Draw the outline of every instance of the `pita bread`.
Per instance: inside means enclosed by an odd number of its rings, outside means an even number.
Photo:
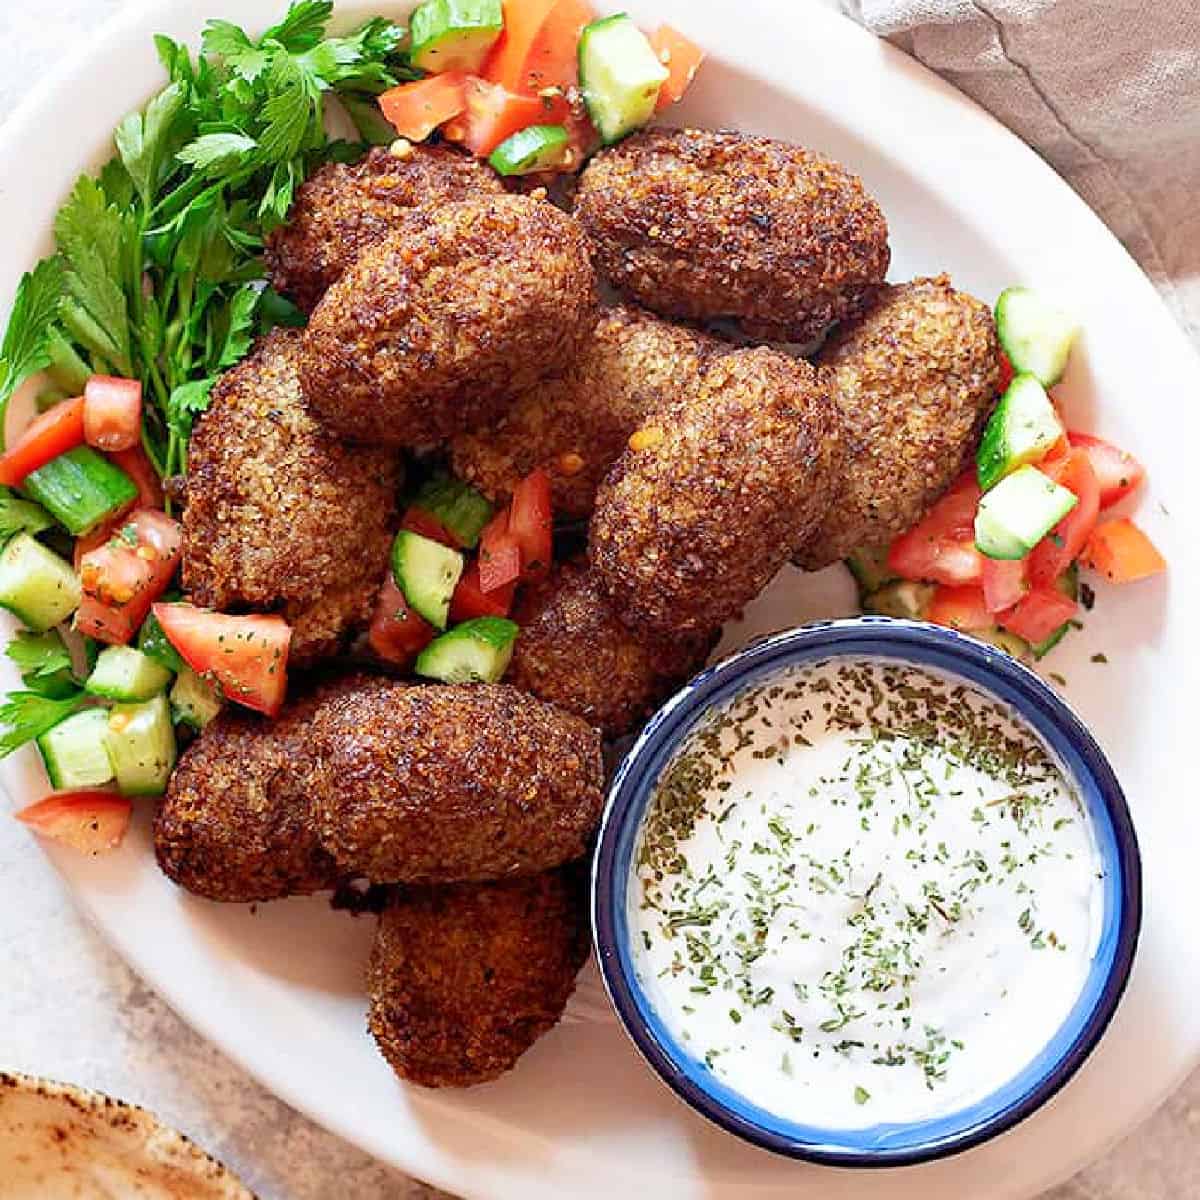
[[[0,1192],[6,1200],[254,1200],[253,1195],[230,1172],[181,1134],[161,1124],[146,1110],[89,1090],[14,1073],[0,1072]]]

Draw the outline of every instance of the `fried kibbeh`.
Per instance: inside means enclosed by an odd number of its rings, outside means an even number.
[[[808,570],[820,569],[859,549],[879,547],[915,525],[971,460],[980,431],[996,401],[1000,377],[1000,352],[991,310],[976,298],[954,289],[945,274],[888,288],[868,313],[838,331],[817,357],[817,365],[839,409],[844,432],[845,464],[836,500],[795,561]]]
[[[342,871],[379,883],[431,883],[487,880],[538,873],[584,854],[604,802],[600,735],[583,721],[506,684],[412,685],[380,678],[324,707],[315,729],[317,767],[313,781],[313,801],[320,839]]]
[[[325,426],[347,440],[397,446],[421,446],[498,419],[516,398],[546,377],[567,369],[591,335],[597,314],[594,276],[581,230],[573,219],[543,199],[505,194],[408,212],[384,240],[367,249],[324,295],[301,338],[300,369],[305,399]]]
[[[337,652],[348,631],[367,622],[388,559],[400,474],[398,455],[385,449],[348,446],[330,434],[310,415],[302,399],[295,365],[299,334],[277,330],[261,341],[252,355],[221,377],[213,391],[211,406],[197,423],[190,442],[183,530],[182,581],[195,603],[223,611],[279,611],[292,627],[290,664],[302,666]]]
[[[890,259],[886,219],[857,176],[837,162],[787,142],[728,131],[651,128],[597,154],[583,174],[574,209],[590,240],[598,272],[623,294],[661,315],[700,321],[731,317],[753,338],[806,343],[818,337],[832,324],[860,313],[884,279]]]
[[[577,870],[567,869],[504,881],[399,890],[382,915],[368,965],[369,1028],[385,1058],[401,1078],[426,1087],[465,1087],[495,1079],[513,1067],[519,1057],[560,1019],[588,951],[589,927]]]
[[[590,527],[589,558],[597,580],[622,621],[641,633],[706,634],[716,630],[754,598],[825,517],[842,469],[840,431],[834,404],[810,365],[770,349],[759,348],[728,353],[707,366],[696,389],[650,417],[601,485]]]
[[[354,263],[363,250],[383,239],[409,209],[428,208],[474,196],[498,194],[503,190],[498,175],[486,164],[446,146],[409,145],[402,156],[377,146],[355,164],[327,163],[316,170],[299,188],[286,224],[268,234],[265,247],[266,271],[273,287],[309,314],[330,286]]]

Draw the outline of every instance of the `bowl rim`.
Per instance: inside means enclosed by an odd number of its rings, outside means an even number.
[[[628,749],[610,781],[593,859],[590,898],[594,945],[602,982],[625,1032],[649,1067],[679,1098],[706,1119],[747,1142],[775,1153],[827,1166],[874,1169],[914,1165],[966,1151],[1012,1128],[1038,1110],[1069,1082],[1096,1047],[1115,1014],[1130,977],[1142,923],[1142,868],[1137,836],[1123,791],[1110,763],[1079,715],[1032,670],[998,647],[950,629],[909,620],[871,615],[813,622],[758,638],[702,671],[660,707]],[[890,647],[894,659],[915,661],[910,651],[935,649],[978,674],[962,673],[965,682],[988,693],[990,676],[998,678],[1019,698],[1015,706],[1023,717],[1035,711],[1053,728],[1060,745],[1069,744],[1089,775],[1111,823],[1117,864],[1116,897],[1119,909],[1112,962],[1102,986],[1073,1041],[1023,1096],[987,1117],[934,1140],[898,1148],[856,1149],[819,1145],[769,1129],[729,1107],[691,1074],[675,1064],[643,1021],[635,994],[642,991],[623,967],[616,914],[625,901],[627,872],[618,873],[618,848],[627,820],[641,818],[651,775],[638,776],[641,764],[676,747],[712,699],[723,699],[739,680],[813,658],[813,649],[829,648],[831,655],[871,655],[862,642]],[[955,665],[937,664],[954,673]]]

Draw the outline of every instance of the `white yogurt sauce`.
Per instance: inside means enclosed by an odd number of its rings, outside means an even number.
[[[695,729],[663,774],[641,830],[627,901],[637,974],[659,1016],[693,1055],[745,1098],[786,1119],[839,1129],[912,1121],[957,1111],[1012,1079],[1052,1039],[1081,992],[1100,935],[1103,878],[1090,824],[1064,774],[1029,727],[985,695],[930,672],[883,661],[841,659],[789,671],[742,693]]]

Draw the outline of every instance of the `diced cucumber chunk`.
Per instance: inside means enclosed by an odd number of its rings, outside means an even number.
[[[579,42],[579,78],[589,115],[604,144],[611,144],[647,123],[653,115],[661,88],[669,76],[668,70],[658,58],[646,37],[626,14],[618,14],[593,22],[584,29]]]
[[[845,563],[857,582],[859,588],[860,598],[878,590],[885,584],[897,578],[887,567],[887,547],[859,549],[846,558]]]
[[[1042,384],[1031,374],[1020,374],[1014,378],[993,412],[984,430],[976,456],[978,481],[981,489],[985,492],[1021,466],[1039,462],[1066,432]]]
[[[78,607],[81,597],[80,583],[70,564],[29,535],[22,532],[11,539],[0,555],[0,605],[9,610],[30,629],[36,632],[43,632],[66,619]]]
[[[157,795],[164,791],[176,759],[175,735],[167,697],[162,692],[146,702],[115,705],[107,715],[106,741],[119,790],[126,795]]]
[[[514,133],[497,147],[489,157],[490,164],[501,176],[515,176],[534,173],[551,169],[560,165],[569,149],[569,136],[565,127],[558,125],[533,125]]]
[[[975,543],[980,552],[991,558],[1010,560],[1022,558],[1078,503],[1078,497],[1035,467],[1025,466],[1005,478],[982,497],[975,519]]]
[[[1052,386],[1062,377],[1078,330],[1077,324],[1065,313],[1030,289],[1015,286],[1005,290],[996,303],[995,316],[998,338],[1015,372],[1032,374],[1046,387]]]
[[[446,627],[451,599],[465,565],[462,554],[428,538],[403,529],[396,537],[392,551],[392,564],[394,579],[404,594],[407,602],[419,615],[440,630]]]
[[[412,13],[409,25],[411,39],[410,62],[419,69],[433,73],[452,71],[477,72],[500,35],[504,24],[501,0],[427,0]]]
[[[139,631],[137,649],[166,668],[169,672],[178,673],[184,669],[184,663],[178,652],[167,638],[156,616],[152,612],[147,617]]]
[[[70,715],[36,740],[52,786],[56,790],[99,787],[114,779],[114,770],[107,746],[108,712],[100,708],[92,708]]]
[[[935,590],[935,585],[902,580],[886,584],[863,598],[863,610],[868,613],[903,619],[922,620],[927,612]]]
[[[437,477],[426,482],[418,491],[413,501],[413,505],[429,513],[466,548],[473,548],[477,545],[480,535],[493,516],[493,507],[485,497],[470,485],[449,477]]]
[[[971,636],[1000,648],[1015,658],[1024,660],[1028,658],[1031,652],[1031,647],[1022,637],[997,627],[989,630],[971,630]]]
[[[99,696],[120,701],[144,701],[165,690],[171,680],[172,672],[156,660],[136,649],[121,645],[112,645],[104,648],[99,654],[96,665],[84,686],[86,691]]]
[[[184,666],[179,672],[169,697],[175,719],[197,730],[202,730],[222,709],[222,698],[216,689],[188,667]]]
[[[418,657],[415,666],[416,674],[449,683],[498,682],[510,663],[519,628],[515,623],[504,618],[483,617],[461,623],[429,644]]]
[[[110,516],[133,503],[138,495],[138,489],[128,475],[88,446],[80,446],[55,458],[27,476],[22,485],[25,492],[48,511],[75,537],[86,534]]]

